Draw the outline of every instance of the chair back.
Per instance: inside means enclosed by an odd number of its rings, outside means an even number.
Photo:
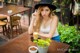
[[[12,20],[12,22],[16,21],[21,19],[21,17],[17,16],[11,16]]]

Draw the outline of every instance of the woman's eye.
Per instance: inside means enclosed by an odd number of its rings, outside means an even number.
[[[44,9],[40,10],[43,11],[43,10]]]
[[[47,8],[46,11],[49,11]]]

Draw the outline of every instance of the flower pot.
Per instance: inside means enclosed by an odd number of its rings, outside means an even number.
[[[44,47],[42,47],[38,46],[38,52],[41,53],[47,53],[48,51],[48,46]]]
[[[38,49],[36,46],[31,46],[28,48],[29,52],[30,53],[37,53]]]

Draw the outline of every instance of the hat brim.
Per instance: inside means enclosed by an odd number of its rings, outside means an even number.
[[[53,10],[57,9],[56,8],[56,6],[51,4],[46,4],[42,3],[44,4],[36,4],[34,8],[37,9],[41,6],[48,6]]]

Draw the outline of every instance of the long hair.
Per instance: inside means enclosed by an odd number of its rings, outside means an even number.
[[[38,13],[39,16],[37,20],[36,21],[36,25],[34,27],[34,31],[39,32],[42,21],[43,17],[41,15],[41,10],[45,7],[47,6],[40,6],[37,11],[38,11],[39,15]],[[52,11],[54,11],[48,6],[46,7],[49,7],[50,11],[49,17],[52,18],[52,17],[50,16],[55,15]]]

